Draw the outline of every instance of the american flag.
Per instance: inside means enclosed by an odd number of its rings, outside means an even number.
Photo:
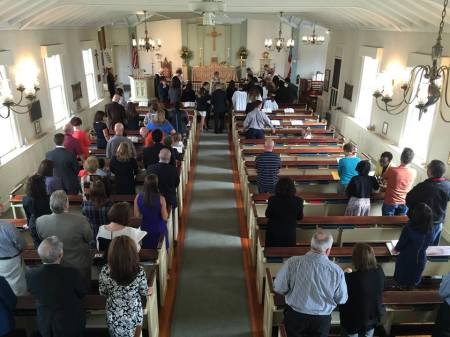
[[[137,47],[132,47],[131,50],[131,60],[132,68],[134,69],[138,69],[139,67],[139,59]]]

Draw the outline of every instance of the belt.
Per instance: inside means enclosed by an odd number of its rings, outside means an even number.
[[[9,260],[14,258],[20,255],[20,252],[14,256],[10,257],[0,257],[0,260]]]

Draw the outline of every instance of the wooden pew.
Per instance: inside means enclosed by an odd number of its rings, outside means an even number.
[[[269,137],[265,138],[271,138],[275,144],[324,144],[322,143],[329,144],[341,144],[343,139],[332,137],[317,137],[308,139],[302,138],[287,138]],[[239,142],[240,144],[245,145],[264,144],[266,139],[240,139]]]
[[[394,291],[385,291],[383,294],[383,304],[387,307],[387,311],[382,320],[383,327],[389,336],[392,324],[396,322],[394,317],[399,309],[400,311],[400,318],[406,319],[405,311],[413,321],[419,316],[424,316],[424,311],[416,311],[416,307],[425,306],[425,312],[431,313],[421,320],[434,322],[434,318],[437,307],[442,301],[436,289],[431,290]],[[280,325],[283,319],[283,312],[285,305],[284,296],[275,293],[273,287],[273,275],[268,268],[265,274],[266,285],[264,294],[263,327],[264,337],[272,337],[272,330],[273,326]],[[332,324],[339,324],[339,316],[336,310],[332,315]]]
[[[147,329],[149,337],[159,337],[159,332],[158,303],[157,299],[158,291],[156,284],[156,273],[154,269],[150,269],[147,275],[149,287],[153,287],[153,294],[147,297],[146,303],[144,308],[144,322],[143,327]],[[84,299],[84,306],[87,313],[86,328],[98,328],[100,327],[107,328],[106,321],[106,298],[97,294],[88,294]],[[16,310],[15,312],[16,322],[19,322],[18,327],[21,326],[23,315],[27,318],[24,322],[24,328],[29,332],[28,335],[31,335],[34,326],[29,324],[29,316],[36,316],[36,301],[34,297],[30,295],[26,296],[19,296],[17,299]]]

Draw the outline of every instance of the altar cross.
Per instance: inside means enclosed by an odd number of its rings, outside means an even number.
[[[211,37],[212,37],[213,41],[213,50],[215,53],[216,49],[216,38],[222,35],[222,34],[217,32],[215,28],[214,26],[211,32],[212,33],[206,34]]]

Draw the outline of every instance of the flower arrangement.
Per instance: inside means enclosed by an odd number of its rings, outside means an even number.
[[[247,59],[249,53],[246,47],[240,47],[237,54],[238,54],[238,57],[244,59],[244,60]]]
[[[181,49],[180,53],[180,57],[186,62],[193,58],[193,52],[188,47],[184,46]]]

